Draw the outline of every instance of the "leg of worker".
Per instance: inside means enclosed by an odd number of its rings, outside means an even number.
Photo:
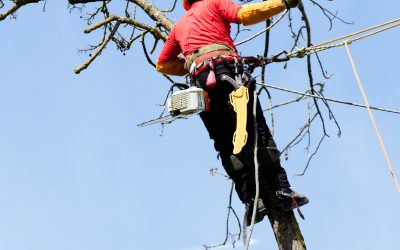
[[[221,160],[225,170],[227,173],[235,183],[235,188],[241,201],[245,203],[254,196],[254,175],[252,170],[253,162],[248,160],[247,153],[243,152],[238,155],[232,155],[233,146],[232,143],[232,137],[235,130],[235,125],[236,125],[234,117],[228,112],[215,112],[211,111],[201,113],[200,116],[208,131],[211,139],[214,139],[214,146],[217,152],[219,152]]]
[[[280,153],[269,129],[266,123],[261,106],[257,99],[256,115],[258,138],[257,142],[258,148],[258,159],[260,171],[261,183],[265,182],[272,191],[281,201],[280,206],[286,210],[291,209],[295,206],[301,206],[308,203],[308,199],[304,195],[294,192],[290,187],[290,186],[285,169],[281,166],[280,159]],[[249,128],[249,136],[254,136],[254,130],[251,125]],[[248,121],[248,124],[254,124],[254,119]],[[252,105],[254,98],[250,98]],[[291,203],[295,200],[294,204]]]
[[[201,113],[200,116],[208,131],[211,139],[213,139],[215,149],[219,152],[223,166],[229,176],[231,177],[235,184],[235,188],[241,201],[247,203],[250,199],[254,197],[254,166],[252,157],[249,157],[248,149],[244,149],[239,155],[233,155],[233,142],[232,144],[233,135],[236,129],[236,115],[232,107],[229,103],[229,93],[233,90],[231,84],[224,82],[218,82],[217,87],[211,90],[206,88],[205,84],[207,73],[206,72],[197,76],[197,83],[205,89],[209,93],[210,103],[210,111]],[[216,66],[215,71],[217,75],[223,74],[234,74],[234,69],[227,64],[220,64]]]

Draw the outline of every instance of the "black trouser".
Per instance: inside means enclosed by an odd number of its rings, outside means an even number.
[[[255,195],[254,160],[254,116],[253,118],[254,83],[248,84],[249,92],[249,102],[247,108],[247,127],[248,137],[246,145],[238,155],[233,155],[233,135],[236,129],[236,114],[229,102],[229,94],[235,89],[228,82],[218,81],[216,89],[207,89],[206,82],[209,71],[206,70],[196,76],[196,84],[208,92],[210,101],[210,110],[199,114],[202,120],[209,133],[210,138],[214,140],[214,148],[219,152],[222,163],[226,171],[235,183],[235,188],[241,201],[245,203],[249,202]],[[260,169],[260,179],[263,185],[268,185],[274,192],[281,187],[289,187],[285,170],[281,167],[279,159],[279,151],[277,151],[275,142],[267,125],[259,102],[257,100],[256,115],[258,138],[258,158]],[[229,62],[222,62],[214,66],[217,79],[223,74],[228,75],[234,79],[235,73],[235,67],[233,63]],[[263,190],[261,185],[261,195]]]

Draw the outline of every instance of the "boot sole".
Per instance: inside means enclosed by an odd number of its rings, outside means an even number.
[[[277,207],[285,211],[289,211],[295,209],[295,208],[303,206],[309,203],[309,200],[306,198],[304,198],[301,200],[296,201],[297,205],[297,206],[292,205],[292,201],[288,199],[287,202],[285,200],[285,204],[281,203],[277,205]]]

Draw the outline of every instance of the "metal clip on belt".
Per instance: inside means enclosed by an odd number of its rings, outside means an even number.
[[[230,92],[230,102],[233,107],[237,115],[236,122],[236,130],[233,136],[233,143],[234,145],[233,154],[239,154],[245,145],[247,141],[248,134],[246,130],[247,122],[247,104],[249,101],[249,95],[248,88],[244,86],[240,86],[239,88],[234,91]]]

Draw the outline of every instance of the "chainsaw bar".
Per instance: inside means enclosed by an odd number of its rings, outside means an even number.
[[[187,118],[192,115],[168,115],[161,117],[144,122],[141,123],[136,126],[143,127],[159,123],[164,124],[169,124],[178,119],[187,119]]]

